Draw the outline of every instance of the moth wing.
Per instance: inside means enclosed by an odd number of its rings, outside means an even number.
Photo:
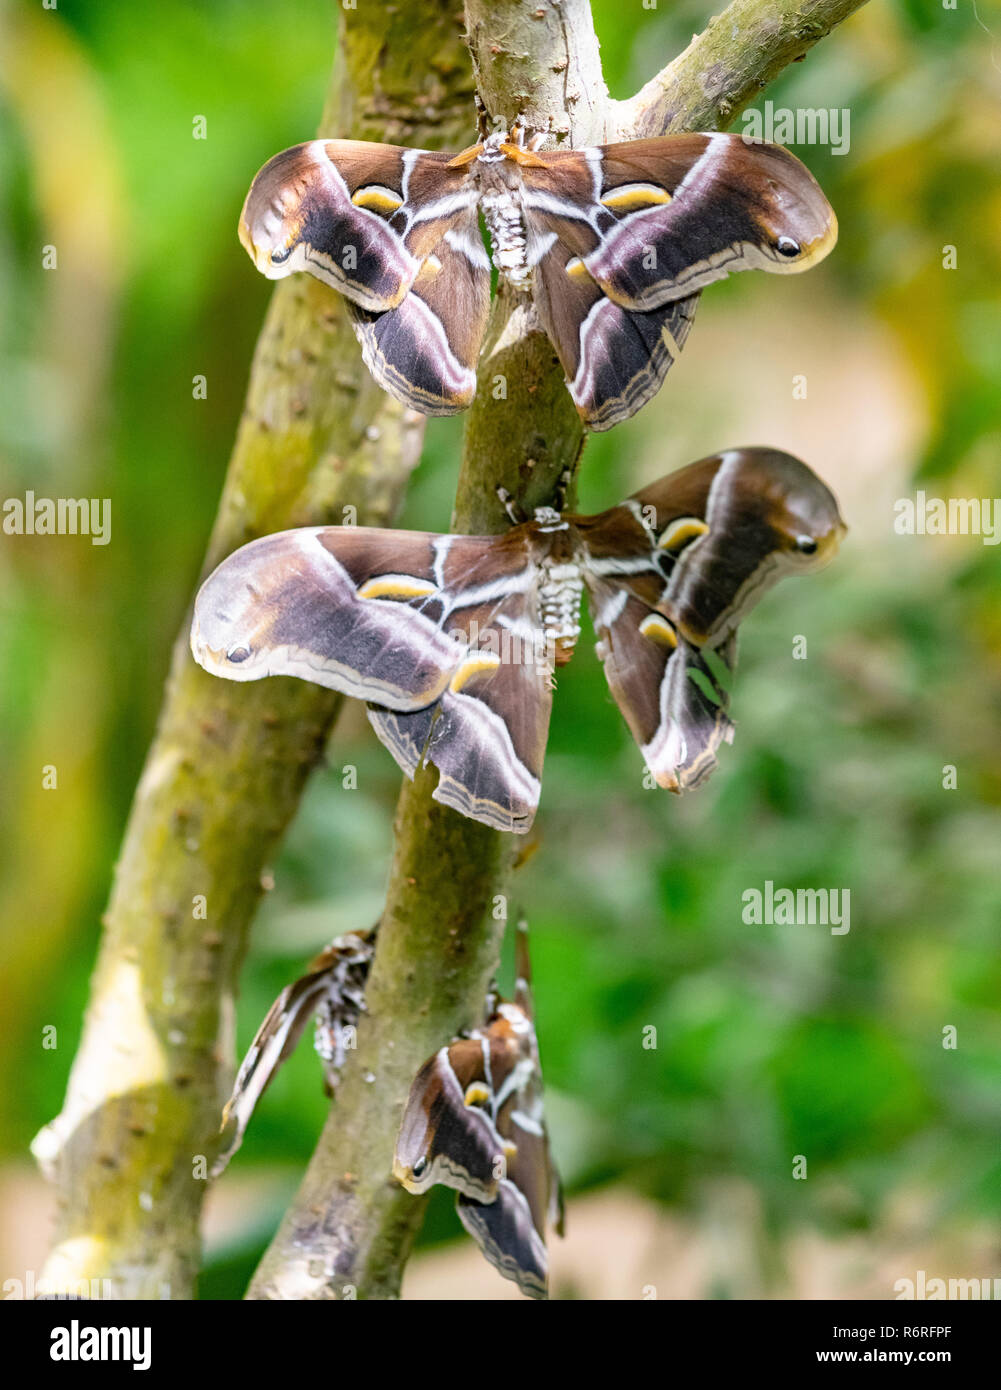
[[[694,463],[638,491],[620,507],[577,523],[588,552],[585,574],[606,678],[657,782],[678,792],[701,783],[716,765],[716,749],[734,735],[728,709],[738,624],[781,574],[819,568],[833,555],[844,529],[835,497],[803,462],[778,450],[747,448],[726,451]]]
[[[706,665],[735,660],[735,647],[725,656],[708,657],[680,631],[668,598],[682,564],[698,565],[698,547],[706,542],[710,492],[721,465],[721,455],[680,470],[630,498],[624,505],[579,523],[588,556],[584,572],[600,655],[610,689],[658,784],[680,793],[704,780],[715,765],[719,743],[732,740],[733,727],[727,713],[729,683],[722,665]]]
[[[691,327],[699,297],[697,293],[642,313],[625,307],[607,296],[569,246],[558,240],[537,264],[535,272],[535,303],[541,320],[563,366],[570,394],[583,420],[594,431],[604,431],[631,416],[657,392],[684,345]]]
[[[493,539],[441,537],[426,533],[355,527],[326,527],[281,532],[248,543],[224,561],[203,584],[196,599],[190,646],[196,659],[209,672],[235,680],[254,680],[273,674],[291,675],[397,710],[420,709],[440,699],[463,659],[463,648],[443,630],[444,603],[437,551],[447,541],[464,566],[473,567],[488,555]]]
[[[423,1065],[412,1083],[395,1146],[393,1173],[410,1192],[422,1193],[438,1182],[477,1200],[491,1202],[496,1196],[503,1155],[503,1144],[486,1110],[479,1104],[466,1104],[469,1086],[488,1083],[481,1037],[463,1038],[440,1050]]]
[[[329,989],[331,966],[325,966],[308,973],[283,989],[272,1005],[256,1034],[236,1075],[232,1093],[223,1110],[222,1129],[226,1130],[231,1120],[235,1123],[234,1136],[212,1166],[212,1177],[218,1177],[240,1147],[258,1102],[282,1064],[295,1049],[307,1024]]]
[[[475,394],[477,361],[489,311],[490,297],[490,265],[480,236],[475,208],[456,221],[425,259],[408,292],[398,305],[383,312],[372,312],[349,302],[349,314],[368,369],[383,388],[403,404],[429,416],[449,415],[467,407]]]
[[[495,1200],[488,1205],[461,1195],[457,1198],[457,1212],[465,1228],[476,1241],[485,1257],[504,1277],[514,1281],[526,1296],[536,1299],[548,1298],[548,1261],[546,1247],[534,1225],[527,1200],[511,1180],[501,1179]]]
[[[656,611],[630,592],[615,617],[600,627],[597,614],[617,606],[624,589],[603,583],[592,587],[593,610],[600,635],[598,650],[611,691],[658,785],[679,793],[703,783],[717,765],[716,753],[721,743],[733,741],[733,724],[728,715],[729,681],[720,685],[721,666],[732,672],[737,644],[733,636],[720,653],[711,653],[708,660],[721,665],[710,667],[705,653],[674,632],[675,645],[653,634],[647,620],[654,619],[652,631],[665,633],[668,623],[658,630]]]
[[[470,659],[436,703],[411,714],[370,707],[368,716],[377,734],[410,778],[422,763],[432,763],[440,772],[433,798],[468,817],[501,830],[524,834],[530,829],[538,804],[552,702],[551,667],[545,649],[536,643],[541,633],[533,589],[518,590],[479,609],[463,608],[463,621],[476,621],[482,652],[470,651]],[[492,659],[481,660],[483,651]]]
[[[832,557],[845,530],[834,495],[805,463],[782,451],[763,448],[732,449],[695,463],[640,490],[626,503],[651,522],[655,553],[667,580],[656,607],[696,647],[718,649],[760,599],[785,574],[819,569]],[[813,544],[809,554],[798,551],[799,538]]]
[[[560,1182],[552,1156],[544,1112],[541,1078],[536,1050],[533,1043],[533,1059],[536,1070],[533,1080],[502,1108],[497,1120],[497,1131],[510,1146],[507,1159],[507,1176],[524,1197],[536,1229],[544,1241],[547,1220],[552,1221],[562,1235],[561,1222]]]
[[[475,206],[475,193],[464,170],[449,169],[450,155],[371,142],[318,139],[291,147],[274,156],[256,175],[245,202],[239,225],[239,237],[259,270],[271,279],[305,269],[362,308],[378,313],[401,303],[427,257],[455,219]]]
[[[610,298],[631,309],[650,309],[689,294],[736,271],[755,269],[784,273],[803,271],[824,258],[835,244],[838,229],[834,212],[813,176],[796,157],[779,145],[747,142],[741,135],[719,133],[662,137],[601,147],[597,205],[614,218],[610,224],[599,218],[600,237],[583,258],[588,271]]]

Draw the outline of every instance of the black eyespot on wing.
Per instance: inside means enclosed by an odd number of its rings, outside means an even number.
[[[794,258],[800,254],[801,248],[798,242],[793,238],[786,236],[780,236],[776,243],[776,248],[780,255],[789,258]]]
[[[251,653],[249,649],[245,647],[236,647],[227,653],[227,660],[232,663],[238,664],[248,659]]]
[[[812,555],[816,553],[818,548],[817,542],[811,537],[803,535],[796,538],[796,546],[798,551],[805,555]]]
[[[412,1174],[414,1178],[418,1179],[423,1175],[427,1168],[427,1159],[424,1157],[419,1157],[413,1165],[412,1170]]]
[[[280,265],[287,261],[291,254],[292,248],[291,246],[283,250],[272,250],[270,254],[270,258],[272,265]]]

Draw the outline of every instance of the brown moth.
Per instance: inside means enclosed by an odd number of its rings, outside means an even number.
[[[702,288],[745,268],[784,273],[803,271],[826,256],[837,239],[836,216],[810,172],[784,148],[731,134],[689,134],[546,152],[525,147],[518,127],[456,154],[345,140],[315,140],[286,149],[264,165],[251,186],[240,221],[239,236],[260,271],[273,279],[304,269],[344,294],[365,361],[383,389],[425,415],[451,414],[468,406],[476,389],[476,366],[490,306],[491,265],[478,228],[481,213],[489,233],[494,267],[511,286],[529,296],[539,322],[555,348],[577,409],[589,428],[602,431],[633,414],[656,392],[685,342]]]
[[[441,1049],[420,1068],[411,1088],[398,1135],[393,1166],[394,1177],[416,1195],[439,1182],[456,1190],[458,1215],[490,1263],[531,1297],[546,1298],[548,1264],[545,1242],[547,1223],[563,1235],[563,1208],[559,1179],[551,1155],[543,1108],[542,1081],[531,996],[526,925],[520,922],[516,937],[517,979],[513,1002],[489,1000],[486,1023]]]
[[[495,828],[524,833],[530,828],[539,799],[555,670],[570,660],[579,635],[579,603],[586,588],[607,681],[657,784],[677,793],[699,784],[713,771],[719,743],[733,739],[727,704],[739,622],[781,576],[817,570],[834,555],[845,529],[831,491],[804,463],[778,450],[743,447],[711,456],[645,487],[616,507],[594,516],[564,515],[548,507],[499,536],[462,536],[357,527],[320,527],[283,532],[253,541],[226,559],[203,585],[196,601],[190,645],[204,669],[235,681],[290,674],[368,701],[372,727],[410,778],[423,762],[439,769],[435,799]]]

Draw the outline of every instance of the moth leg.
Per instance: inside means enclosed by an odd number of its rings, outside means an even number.
[[[538,151],[545,142],[548,132],[540,130],[534,133],[528,142],[528,149],[533,152]]]
[[[567,498],[572,479],[572,471],[568,467],[561,474],[554,488],[554,509],[561,513],[566,509]]]
[[[496,493],[506,513],[513,524],[518,525],[524,523],[526,518],[508,490],[498,485]]]
[[[491,120],[487,109],[478,92],[474,90],[474,101],[477,118],[477,130],[480,141],[484,141],[490,133]]]

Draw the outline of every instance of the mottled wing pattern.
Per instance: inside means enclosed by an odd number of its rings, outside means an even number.
[[[239,236],[258,268],[272,279],[304,269],[345,295],[367,367],[386,390],[407,405],[428,414],[450,414],[467,406],[475,390],[475,365],[489,307],[490,267],[479,232],[476,193],[464,168],[451,168],[448,154],[365,142],[315,140],[284,151],[268,162],[254,180],[241,217]]]
[[[284,988],[272,1005],[253,1040],[236,1076],[232,1093],[223,1110],[221,1130],[225,1130],[232,1123],[235,1127],[231,1140],[212,1166],[212,1177],[219,1177],[241,1145],[247,1128],[259,1101],[281,1065],[295,1049],[327,986],[323,973],[309,975]]]

